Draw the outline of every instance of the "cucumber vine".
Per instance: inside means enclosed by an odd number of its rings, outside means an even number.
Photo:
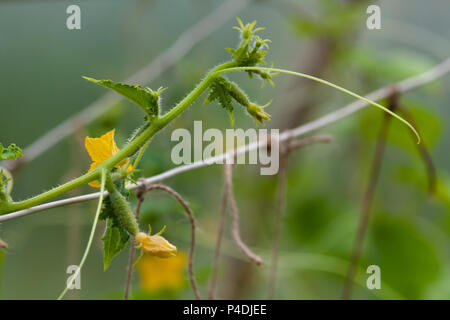
[[[89,77],[82,78],[115,91],[130,100],[144,111],[143,123],[134,133],[124,147],[119,150],[114,141],[113,131],[100,138],[86,138],[86,146],[93,160],[90,171],[71,181],[23,201],[14,202],[10,195],[13,178],[4,170],[0,171],[0,215],[29,208],[38,205],[86,184],[96,187],[100,187],[102,191],[92,231],[98,220],[106,220],[106,229],[102,239],[104,243],[104,266],[106,270],[115,256],[125,248],[132,236],[145,253],[160,256],[169,257],[176,253],[176,248],[159,234],[153,235],[140,232],[139,227],[128,200],[129,192],[127,188],[129,181],[133,182],[137,165],[153,136],[179,116],[203,94],[207,94],[205,104],[216,102],[228,112],[232,126],[234,126],[234,104],[241,105],[255,121],[263,125],[272,118],[264,109],[271,103],[261,106],[252,101],[238,84],[227,79],[223,74],[235,71],[245,71],[251,79],[255,77],[273,86],[273,77],[281,72],[320,82],[366,102],[383,110],[408,125],[419,139],[419,135],[412,125],[393,112],[379,104],[341,87],[324,80],[308,75],[278,68],[264,67],[270,40],[261,38],[257,33],[265,28],[256,28],[256,21],[244,25],[238,18],[239,25],[235,28],[240,32],[240,41],[237,48],[227,48],[231,56],[231,60],[212,68],[200,82],[179,102],[165,114],[161,114],[160,97],[166,88],[154,89],[107,80],[99,80]],[[16,159],[22,155],[20,148],[13,144],[5,148],[0,143],[0,159]],[[105,147],[107,156],[102,158],[95,151],[91,152],[96,144]],[[84,262],[92,241],[92,232],[80,268]],[[103,198],[103,190],[109,194]],[[60,297],[64,296],[66,289]]]

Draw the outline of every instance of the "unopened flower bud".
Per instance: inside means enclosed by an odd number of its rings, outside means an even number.
[[[269,121],[270,121],[271,117],[270,114],[267,113],[263,111],[263,108],[268,107],[266,106],[270,105],[271,101],[269,103],[264,106],[258,106],[258,105],[254,103],[250,103],[247,108],[248,113],[260,123],[263,125],[264,125],[264,120]]]

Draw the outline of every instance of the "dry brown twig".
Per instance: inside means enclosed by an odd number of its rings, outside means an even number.
[[[328,143],[332,141],[332,137],[329,135],[316,135],[318,136],[313,136],[302,139],[288,140],[284,143],[280,145],[280,165],[278,175],[277,203],[274,226],[274,235],[272,253],[270,270],[268,299],[270,300],[274,298],[275,291],[277,268],[279,254],[280,238],[282,227],[283,213],[285,209],[286,201],[286,177],[288,161],[288,158],[291,151],[316,143]]]
[[[369,225],[370,219],[371,208],[376,189],[377,184],[380,174],[385,148],[391,117],[384,115],[383,118],[378,137],[372,162],[368,184],[365,190],[362,202],[360,215],[352,253],[346,277],[342,294],[342,299],[347,300],[351,297],[354,278],[356,274],[358,263],[362,252],[365,236]],[[389,103],[388,108],[393,111],[397,108],[398,92],[394,86],[392,92],[389,98]]]
[[[132,273],[134,262],[134,257],[135,249],[134,242],[134,238],[132,235],[131,240],[131,246],[129,255],[129,259],[127,269],[126,282],[124,292],[124,300],[128,300],[129,296],[130,287],[131,283]],[[135,212],[135,216],[137,221],[139,221],[141,208],[143,201],[144,203],[145,197],[145,191],[147,186],[144,181],[137,190],[137,199],[138,199]]]
[[[233,219],[232,231],[234,239],[239,248],[249,257],[251,261],[258,265],[262,264],[262,259],[251,251],[241,239],[239,231],[239,225],[237,205],[232,194],[232,175],[233,165],[228,163],[224,166],[225,176],[225,184],[222,197],[220,214],[218,228],[218,232],[212,269],[212,273],[210,281],[209,295],[209,299],[214,299],[214,293],[216,284],[218,264],[223,233],[224,223],[224,218],[226,211],[227,203],[230,203],[232,217]],[[296,140],[288,139],[282,146],[280,170],[279,176],[285,177],[285,173],[287,153],[291,151],[308,145],[314,143],[328,143],[333,139],[328,135],[320,135]],[[280,200],[277,212],[277,219],[276,226],[278,226],[276,233],[279,233],[281,222],[281,213],[284,206],[284,201]],[[271,261],[276,261],[278,254],[278,249],[273,249],[275,257]],[[276,266],[271,265],[272,278],[274,278]],[[267,143],[269,149],[271,143],[269,135]],[[278,240],[275,240],[274,247],[278,248]],[[280,183],[281,189],[283,190],[285,183]],[[229,155],[236,157],[236,152]],[[279,193],[284,195],[284,190]],[[274,280],[269,282],[274,285]],[[269,291],[274,292],[271,288]],[[280,236],[275,236],[276,239]]]
[[[436,183],[437,179],[436,174],[436,169],[430,153],[424,140],[420,144],[416,144],[418,152],[424,163],[427,172],[428,180],[428,191],[430,195],[435,194],[436,190]],[[419,128],[413,116],[406,106],[398,102],[397,109],[407,121],[411,123],[415,128]]]
[[[196,222],[193,213],[188,204],[179,193],[174,190],[168,186],[162,184],[158,184],[148,185],[144,182],[142,182],[138,191],[138,201],[136,209],[137,217],[138,219],[142,204],[145,199],[145,195],[149,192],[153,190],[159,190],[164,191],[168,193],[174,197],[181,205],[184,209],[187,215],[191,225],[191,240],[188,260],[188,271],[191,284],[196,299],[200,300],[201,296],[195,279],[193,268],[193,263],[196,239],[195,234],[196,226]],[[127,279],[125,293],[127,294],[123,297],[128,297],[129,286],[131,281],[132,268],[134,257],[134,249],[133,245],[130,251],[130,256],[127,274]]]
[[[0,240],[0,249],[7,249],[8,247],[7,243],[5,242],[1,239]]]
[[[215,298],[215,291],[220,254],[224,228],[225,220],[225,216],[227,207],[228,197],[228,188],[224,185],[221,203],[220,213],[218,225],[216,245],[215,246],[214,258],[212,266],[212,271],[211,275],[209,288],[208,297],[211,300]],[[226,168],[224,171],[225,172]]]
[[[238,210],[234,196],[233,192],[232,173],[233,169],[233,165],[226,163],[225,166],[225,188],[227,189],[228,201],[229,206],[232,219],[232,224],[231,228],[233,237],[237,245],[246,256],[253,262],[257,265],[263,265],[263,260],[259,256],[253,253],[243,241],[240,235],[239,226],[239,217]]]

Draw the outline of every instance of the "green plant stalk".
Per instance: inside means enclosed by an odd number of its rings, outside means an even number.
[[[218,74],[217,72],[223,69],[231,68],[235,66],[235,62],[227,62],[212,69],[185,98],[163,116],[154,120],[150,126],[144,130],[141,134],[131,141],[122,149],[112,157],[103,163],[94,170],[64,184],[38,195],[23,201],[10,203],[0,203],[0,215],[29,208],[43,203],[83,185],[95,180],[98,180],[103,169],[110,170],[116,165],[124,159],[131,156],[144,145],[160,130],[166,126],[188,108],[209,86]]]
[[[78,268],[73,276],[73,279],[76,279],[79,275],[89,253],[91,247],[95,232],[96,227],[98,222],[102,207],[103,201],[103,195],[105,187],[105,183],[107,171],[105,169],[101,169],[100,173],[101,177],[101,193],[98,204],[91,231],[86,248]],[[64,297],[67,292],[69,288],[67,285],[63,291],[57,299],[60,300]]]
[[[412,125],[401,117],[381,105],[344,88],[322,79],[306,74],[282,69],[259,67],[236,67],[236,63],[232,61],[220,65],[212,69],[200,83],[181,101],[173,108],[163,116],[153,121],[151,125],[147,128],[115,155],[93,170],[80,177],[41,194],[26,200],[12,203],[4,202],[0,202],[0,215],[29,208],[40,204],[90,182],[99,179],[100,173],[102,169],[111,170],[118,163],[124,159],[133,155],[143,146],[150,141],[152,137],[189,107],[209,86],[216,77],[223,73],[234,71],[257,70],[284,73],[306,78],[316,81],[334,88],[366,102],[367,103],[377,107],[390,114],[407,125],[415,133],[420,143],[420,136]]]

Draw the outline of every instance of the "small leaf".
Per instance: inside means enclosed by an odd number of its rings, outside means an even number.
[[[210,86],[209,90],[209,94],[204,103],[209,104],[214,101],[218,101],[219,105],[228,111],[230,115],[230,121],[232,126],[234,126],[234,108],[232,102],[232,97],[229,91],[229,83],[226,79],[222,77],[218,77]]]
[[[82,77],[85,79],[94,83],[104,86],[113,90],[117,92],[130,100],[142,108],[150,118],[152,118],[159,115],[159,95],[166,89],[161,87],[155,91],[149,88],[144,88],[139,85],[132,85],[119,82],[114,82],[111,80],[98,80],[88,77]]]
[[[130,238],[130,235],[122,225],[119,219],[114,212],[111,202],[110,198],[108,195],[103,202],[103,207],[99,217],[100,220],[106,220],[106,226],[104,234],[102,238],[104,245],[104,270],[106,271],[109,266],[112,259],[126,247],[126,245]],[[129,192],[124,186],[123,180],[120,185],[116,185],[117,189],[120,193],[126,197],[129,195]]]
[[[102,238],[104,245],[104,270],[107,270],[113,258],[121,251],[125,248],[129,239],[129,235],[121,226],[116,224],[116,221],[112,218],[108,218],[107,221],[105,232]]]
[[[15,144],[11,144],[6,148],[5,149],[1,143],[0,144],[0,160],[14,159],[15,160],[18,158],[23,156],[22,150],[16,145]]]
[[[0,168],[0,202],[5,201],[10,201],[11,199],[9,195],[10,195],[12,188],[13,183],[12,182],[12,177],[10,173],[4,169]]]

